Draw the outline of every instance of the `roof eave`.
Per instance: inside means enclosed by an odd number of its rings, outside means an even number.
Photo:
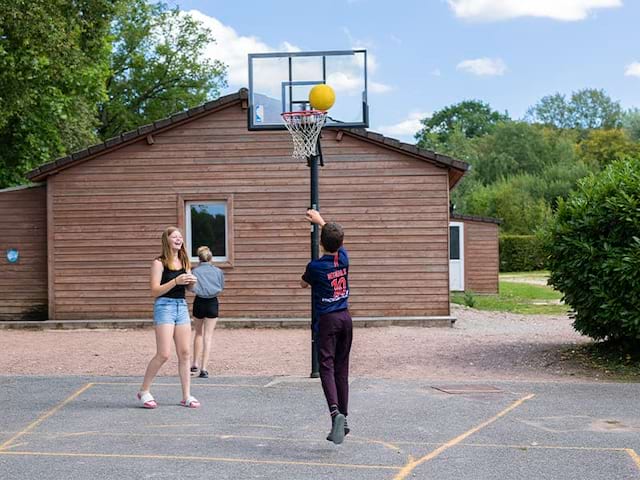
[[[145,138],[149,135],[159,133],[210,113],[214,110],[219,110],[247,99],[247,90],[243,88],[237,92],[206,103],[185,111],[174,114],[169,117],[156,121],[152,124],[145,125],[131,131],[126,132],[102,142],[40,166],[27,173],[26,177],[33,182],[44,181],[49,176],[57,173],[73,165],[84,162],[104,153],[122,148]]]

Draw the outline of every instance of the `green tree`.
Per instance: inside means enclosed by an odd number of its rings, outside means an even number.
[[[556,215],[546,231],[545,240],[551,273],[549,281],[556,289],[562,292],[566,303],[574,310],[574,326],[578,331],[595,339],[613,341],[637,352],[640,347],[640,159],[610,163],[604,170],[581,181],[577,190],[565,201],[560,201]]]
[[[572,137],[562,132],[553,131],[538,125],[532,125],[525,122],[506,122],[496,125],[493,133],[478,140],[479,157],[476,167],[478,171],[478,176],[484,184],[490,184],[500,179],[523,173],[538,174],[552,163],[568,163],[573,162],[575,157]]]
[[[527,111],[525,119],[531,122],[553,126],[557,128],[585,130],[602,128],[607,129],[618,128],[622,125],[623,111],[619,102],[614,101],[601,89],[583,89],[573,93],[568,101],[565,96],[558,93],[544,97]]]
[[[640,154],[640,144],[632,141],[625,130],[619,129],[613,130],[594,130],[589,132],[586,138],[578,144],[578,150],[580,159],[586,164],[598,169],[618,160],[627,160],[631,158],[637,158]]]
[[[636,142],[640,142],[640,109],[636,108],[632,108],[625,112],[622,122],[624,129],[632,140]]]
[[[43,163],[94,142],[96,138],[97,104],[106,98],[105,81],[108,75],[109,42],[107,37],[114,2],[108,0],[2,0],[0,7],[0,146],[0,188],[25,183],[25,173]]]
[[[467,138],[480,137],[489,133],[497,123],[509,120],[509,116],[495,111],[486,103],[476,100],[467,100],[450,106],[436,112],[432,116],[422,120],[423,128],[415,136],[418,147],[437,150],[442,144],[446,144],[456,130],[460,131]]]
[[[181,12],[178,8],[170,9],[163,3],[149,3],[145,0],[124,0],[120,4],[112,29],[113,43],[113,53],[111,57],[111,74],[107,82],[109,100],[100,106],[100,136],[105,139],[154,121],[179,111],[196,106],[219,96],[220,89],[226,85],[226,66],[217,60],[212,61],[204,58],[205,48],[214,41],[210,31],[192,17]]]
[[[476,215],[498,218],[502,220],[501,231],[505,233],[524,235],[530,234],[545,223],[551,215],[551,210],[548,204],[541,198],[536,198],[530,193],[527,183],[532,180],[532,176],[524,175],[514,177],[510,179],[503,179],[490,185],[478,186],[468,194],[462,207],[465,213]]]

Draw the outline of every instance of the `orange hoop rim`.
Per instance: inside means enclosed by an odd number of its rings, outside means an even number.
[[[295,117],[321,116],[326,114],[328,111],[318,110],[303,110],[305,111],[284,112],[280,115],[285,119]]]

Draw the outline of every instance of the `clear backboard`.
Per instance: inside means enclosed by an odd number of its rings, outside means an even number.
[[[353,128],[368,128],[367,77],[367,61],[366,50],[347,50],[345,51],[288,52],[249,54],[248,58],[249,86],[249,101],[248,126],[249,130],[284,130],[285,126],[281,116],[282,113],[309,110],[309,92],[315,85],[324,83],[332,87],[336,96],[335,104],[328,112],[326,127],[338,126]]]

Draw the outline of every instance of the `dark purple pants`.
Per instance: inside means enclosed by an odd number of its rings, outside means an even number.
[[[349,357],[352,341],[352,321],[349,311],[346,309],[341,311],[328,313],[319,317],[319,328],[317,337],[318,347],[319,371],[322,385],[328,406],[337,405],[340,413],[347,415],[349,390],[348,378],[349,368]]]

